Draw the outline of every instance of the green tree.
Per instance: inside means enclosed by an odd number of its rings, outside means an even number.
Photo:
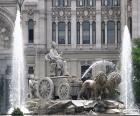
[[[134,92],[136,100],[136,102],[140,102],[140,38],[136,39],[135,39],[133,43],[132,55],[133,63],[133,68],[134,78],[133,82],[134,88]]]

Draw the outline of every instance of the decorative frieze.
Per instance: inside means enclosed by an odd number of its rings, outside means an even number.
[[[76,13],[77,19],[90,20],[88,19],[96,20],[96,8],[92,7],[79,7],[77,8],[76,9]]]
[[[57,19],[61,21],[62,20],[69,19],[67,20],[71,19],[71,8],[67,7],[55,7],[53,8],[52,9],[52,18],[54,19],[58,18]]]
[[[119,6],[114,6],[110,7],[106,6],[102,6],[101,11],[102,20],[106,19],[110,19],[108,20],[113,19],[111,20],[116,19],[120,19],[121,17],[121,11],[119,10],[121,10]]]

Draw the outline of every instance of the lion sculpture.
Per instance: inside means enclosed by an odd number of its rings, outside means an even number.
[[[101,71],[96,75],[97,76],[93,79],[95,80],[86,80],[82,85],[81,91],[80,92],[79,97],[83,99],[101,99],[103,93],[104,93],[106,86],[105,88],[106,85],[107,77],[105,73]]]
[[[98,73],[93,80],[86,80],[82,85],[82,86],[79,96],[82,99],[96,99],[94,100],[109,98],[113,98],[114,96],[115,95],[120,93],[118,92],[117,88],[121,81],[121,77],[119,73],[115,72],[110,73],[107,77],[106,74],[103,72],[101,71],[99,72]]]
[[[108,75],[108,79],[106,84],[107,94],[107,98],[116,98],[120,93],[118,89],[119,84],[121,83],[121,78],[120,74],[116,72],[113,72]]]

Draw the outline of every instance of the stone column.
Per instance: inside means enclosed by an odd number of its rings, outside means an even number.
[[[92,41],[92,20],[90,20],[90,44],[91,46],[93,42]]]
[[[40,12],[39,17],[39,31],[38,29],[39,33],[39,38],[40,38],[37,44],[38,44],[38,43],[42,45],[38,47],[43,47],[44,48],[47,40],[46,39],[46,22],[45,9],[46,5],[45,7],[45,1],[44,0],[40,0],[39,3],[38,7],[39,7]]]
[[[65,45],[68,45],[68,21],[66,19],[65,24],[65,36],[66,40],[65,41]]]
[[[81,46],[83,42],[81,41],[83,41],[82,36],[82,21],[80,21],[80,44]]]
[[[40,65],[39,68],[40,66],[39,76],[41,77],[45,77],[45,57],[42,53],[42,55],[40,55]]]
[[[24,44],[28,44],[28,22],[27,18],[24,17],[28,17],[24,14],[22,14],[22,26],[24,38]]]
[[[127,23],[127,0],[121,0],[121,32],[123,32],[124,28],[124,27]]]
[[[117,20],[115,20],[115,45],[117,45]]]
[[[101,48],[101,1],[100,0],[96,0],[96,39],[97,37],[96,42],[96,48]]]
[[[76,48],[76,1],[75,0],[71,0],[71,46],[72,48]]]
[[[107,45],[107,20],[105,20],[105,45]]]
[[[52,0],[48,0],[46,1],[47,3],[46,2],[47,13],[46,11],[47,17],[47,23],[46,27],[47,27],[46,31],[47,35],[47,48],[50,48],[52,40],[52,18],[51,14],[52,10]]]
[[[56,44],[58,44],[58,21],[56,21]]]

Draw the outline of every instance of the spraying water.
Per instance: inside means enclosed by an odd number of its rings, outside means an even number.
[[[101,61],[97,61],[92,64],[85,72],[82,77],[82,80],[84,78],[91,69],[96,67],[97,65],[104,64],[112,66],[114,66],[114,64],[112,62],[104,60],[99,60]]]
[[[132,51],[132,47],[131,43],[130,34],[127,26],[125,26],[124,31],[122,42],[122,46],[121,59],[121,75],[122,79],[121,86],[121,96],[120,96],[122,101],[123,101],[126,108],[127,109],[132,109],[136,108],[134,106],[134,97],[132,83],[132,57],[131,53]]]
[[[10,102],[11,108],[9,112],[14,108],[20,108],[23,112],[27,112],[25,110],[25,70],[24,63],[25,65],[24,60],[24,50],[22,34],[21,21],[20,16],[20,12],[18,9],[16,17],[14,32],[13,35],[14,36],[13,45],[13,53],[12,70],[12,74],[10,90]]]

